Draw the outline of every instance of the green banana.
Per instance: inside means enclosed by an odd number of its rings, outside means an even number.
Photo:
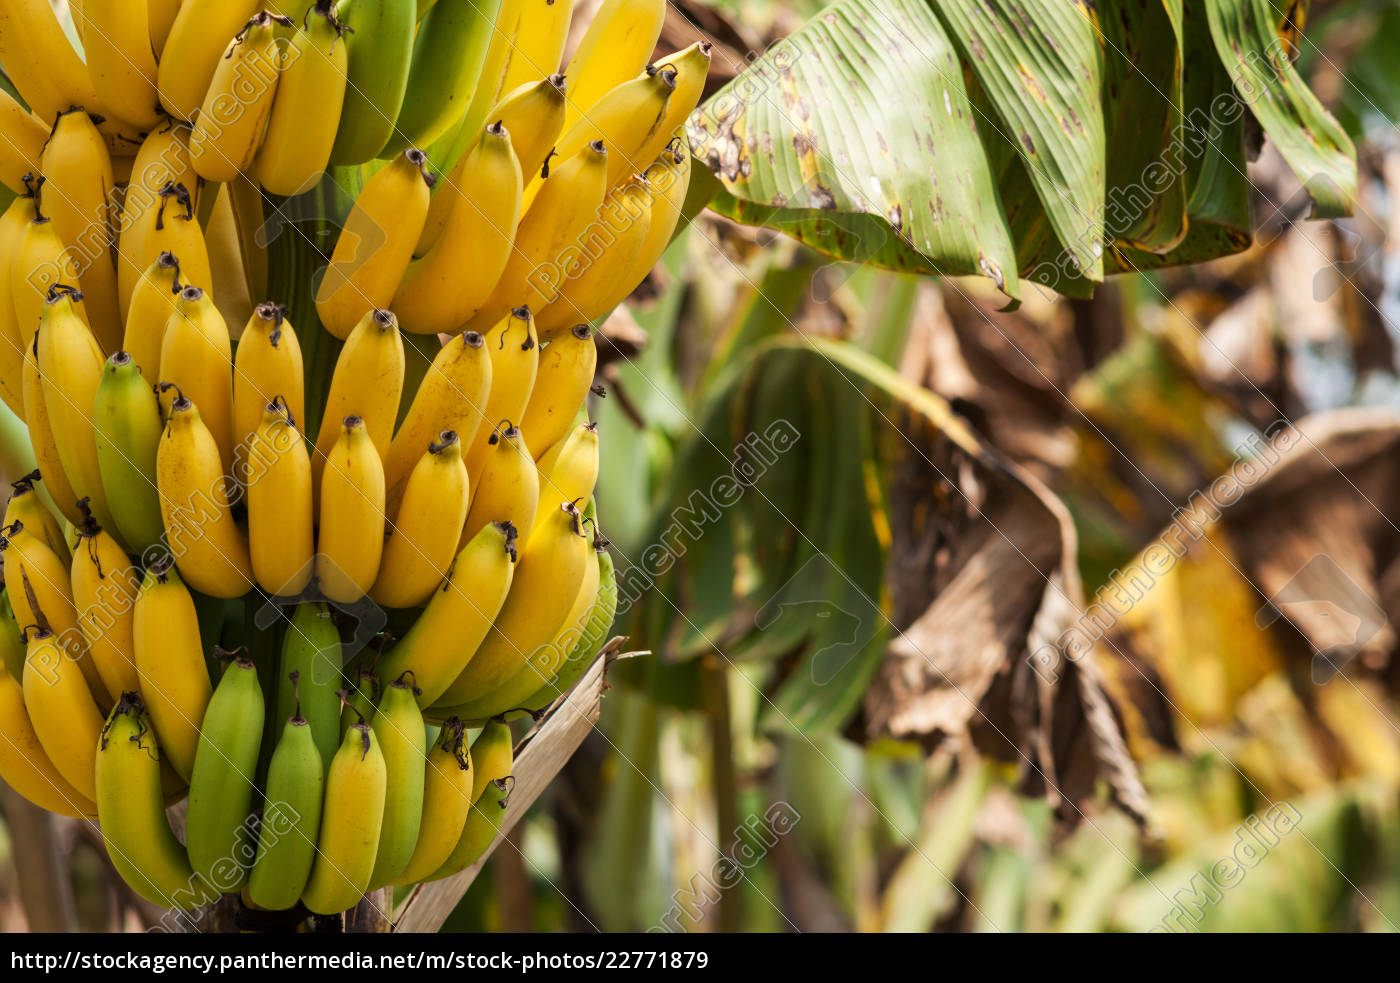
[[[346,910],[358,902],[368,887],[375,862],[383,818],[387,776],[385,760],[371,727],[365,723],[356,723],[347,732],[332,762],[327,778],[316,859],[301,901],[315,914],[333,914]]]
[[[600,583],[599,592],[583,635],[553,679],[517,703],[518,707],[537,712],[548,706],[571,689],[592,663],[593,659],[606,639],[616,613],[618,591],[613,560],[605,548],[598,551],[598,560],[600,567]]]
[[[240,656],[229,665],[213,694],[203,720],[191,778],[186,825],[186,838],[191,864],[199,876],[222,893],[239,891],[256,856],[250,821],[264,717],[264,701],[253,660]]]
[[[327,604],[307,602],[297,606],[283,640],[279,681],[275,706],[276,720],[284,720],[298,714],[305,718],[324,767],[328,768],[341,740],[339,689],[344,685],[341,670],[341,640]],[[293,673],[298,673],[298,683],[293,683],[289,677]]]
[[[337,16],[352,31],[348,54],[348,86],[331,158],[331,164],[352,165],[370,161],[390,140],[404,100],[414,48],[416,13],[414,6],[399,0],[349,0],[341,5]]]
[[[9,600],[7,588],[0,588],[0,657],[3,657],[3,666],[16,681],[22,683],[25,652],[25,646]]]
[[[217,899],[218,895],[194,873],[184,847],[179,843],[167,822],[161,772],[161,757],[154,730],[136,693],[124,693],[107,720],[97,749],[95,774],[98,811],[103,839],[114,867],[138,895],[162,907],[192,909]]]
[[[470,755],[473,772],[472,807],[456,846],[441,867],[424,880],[437,880],[457,873],[476,862],[501,831],[510,788],[509,782],[513,761],[513,741],[509,726],[499,719],[488,722],[471,746]]]
[[[255,905],[271,910],[285,910],[296,905],[308,881],[314,861],[320,822],[325,779],[325,768],[309,721],[297,705],[287,721],[269,764],[256,860],[248,880],[248,896]],[[298,673],[294,669],[289,680],[295,693],[298,683]]]
[[[469,108],[492,36],[502,0],[439,0],[427,14],[418,30],[406,91],[393,136],[380,151],[379,157],[390,157],[410,147],[426,147],[449,130]]]
[[[107,360],[96,391],[93,418],[98,463],[104,488],[108,490],[108,506],[121,538],[130,549],[141,555],[162,541],[164,529],[156,480],[156,456],[163,427],[157,398],[128,352],[118,351]]]
[[[384,757],[387,771],[387,790],[380,839],[370,883],[371,889],[393,882],[406,867],[414,852],[421,826],[425,783],[426,733],[423,718],[416,699],[415,688],[404,678],[412,675],[406,672],[385,689],[371,724]]]

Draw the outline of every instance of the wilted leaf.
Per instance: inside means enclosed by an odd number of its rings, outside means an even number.
[[[1400,773],[1400,739],[1394,707],[1395,618],[1400,617],[1400,536],[1394,504],[1400,493],[1400,418],[1386,411],[1336,411],[1281,428],[1272,442],[1216,479],[1145,549],[1101,591],[1080,629],[1097,624],[1115,661],[1113,677],[1128,697],[1135,732],[1164,746],[1210,743],[1201,731],[1242,725],[1244,738],[1224,738],[1238,762],[1266,786],[1308,788],[1342,775],[1365,774],[1393,779]]]

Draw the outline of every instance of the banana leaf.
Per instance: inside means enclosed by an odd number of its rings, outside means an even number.
[[[1039,674],[1027,658],[1053,641],[1079,602],[1072,529],[1064,507],[1032,479],[980,442],[945,403],[850,343],[783,336],[764,342],[712,386],[695,433],[682,440],[644,542],[618,582],[646,600],[631,611],[629,633],[646,640],[667,667],[717,653],[743,667],[763,667],[759,727],[770,733],[832,733],[848,725],[858,712],[867,740],[890,737],[933,745],[945,737],[968,738],[1020,766],[1025,786],[1066,806],[1073,798],[1058,775],[1098,773],[1132,812],[1142,810],[1141,791],[1091,664],[1081,661]]]
[[[1268,0],[1102,0],[1096,3],[1032,3],[1025,0],[838,0],[764,55],[702,106],[690,123],[692,147],[711,174],[697,179],[717,212],[740,222],[775,228],[830,256],[902,272],[987,277],[1014,305],[1026,279],[1070,296],[1088,296],[1105,275],[1199,261],[1239,252],[1251,241],[1245,124],[1252,114],[1313,197],[1317,218],[1348,214],[1356,195],[1355,151],[1345,132],[1307,88],[1290,58],[1301,44],[1302,7]]]

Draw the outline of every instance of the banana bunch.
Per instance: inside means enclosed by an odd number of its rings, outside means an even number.
[[[691,172],[685,124],[702,93],[710,55],[705,43],[651,61],[665,11],[664,0],[605,0],[567,64],[562,61],[574,5],[566,0],[305,0],[296,4],[214,0],[69,4],[82,52],[47,0],[7,0],[0,12],[0,64],[14,88],[0,94],[0,341],[0,400],[27,425],[38,470],[15,481],[0,529],[0,779],[51,812],[98,820],[115,867],[139,895],[167,907],[193,908],[232,892],[254,907],[332,915],[371,891],[451,875],[475,862],[499,832],[510,784],[512,711],[539,711],[569,690],[594,658],[613,620],[618,590],[592,498],[599,471],[599,435],[585,414],[598,360],[592,327],[645,279],[677,229]],[[318,275],[287,285],[261,234],[289,197],[320,188],[328,172],[337,187],[358,189]],[[167,806],[188,799],[183,837],[167,822]],[[281,275],[285,296],[254,304]]]

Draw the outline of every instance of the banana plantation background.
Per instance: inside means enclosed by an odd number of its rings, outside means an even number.
[[[1155,0],[1044,4],[1005,0],[689,0],[673,3],[660,47],[714,42],[710,96],[691,124],[698,173],[684,229],[640,291],[605,322],[593,414],[606,438],[598,501],[619,571],[621,648],[597,728],[491,860],[444,927],[460,931],[1367,930],[1400,928],[1400,743],[1395,616],[1400,610],[1400,9],[1385,0]],[[102,848],[82,824],[45,816],[6,791],[0,814],[0,930],[142,927],[155,917],[110,874]]]

